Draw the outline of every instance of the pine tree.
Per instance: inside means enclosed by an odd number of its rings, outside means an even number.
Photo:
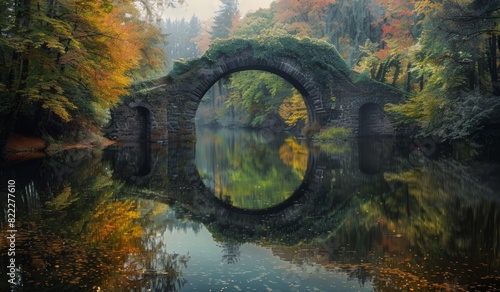
[[[233,21],[236,16],[237,18],[238,12],[238,0],[221,0],[222,4],[215,17],[214,21],[214,25],[212,29],[212,39],[214,40],[218,38],[224,39],[229,37],[229,32],[233,25]]]

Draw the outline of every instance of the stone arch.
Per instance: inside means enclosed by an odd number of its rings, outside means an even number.
[[[369,136],[376,135],[384,133],[384,113],[383,109],[380,105],[376,103],[370,102],[371,103],[366,103],[362,105],[359,109],[359,125],[358,136]]]
[[[147,108],[143,106],[136,106],[135,108],[137,112],[137,122],[138,126],[141,130],[140,131],[139,137],[138,137],[140,141],[148,141],[150,140],[151,118],[151,111]]]
[[[291,84],[301,93],[308,112],[308,119],[311,123],[325,120],[326,109],[328,101],[325,101],[324,90],[319,84],[312,79],[308,73],[303,71],[292,59],[278,58],[267,60],[256,60],[248,51],[237,56],[221,60],[214,65],[204,66],[200,71],[196,86],[188,93],[190,102],[182,104],[183,109],[179,112],[179,106],[175,106],[167,113],[169,125],[178,122],[189,132],[194,132],[193,129],[194,118],[200,102],[204,95],[216,82],[232,73],[249,70],[255,70],[264,71],[278,75]],[[175,129],[171,128],[169,132],[169,137],[172,137]]]
[[[149,105],[142,102],[138,103],[131,102],[120,106],[113,110],[111,114],[111,122],[103,131],[106,137],[115,140],[126,142],[140,142],[151,141],[151,135],[152,121],[154,118]]]
[[[389,102],[383,98],[374,98],[370,97],[368,98],[360,98],[355,100],[352,104],[352,109],[353,113],[356,117],[354,126],[357,136],[361,137],[372,136],[377,136],[394,135],[395,133],[394,124],[392,120],[384,110],[384,106]]]
[[[193,211],[202,213],[204,218],[222,218],[229,221],[235,226],[253,226],[262,225],[264,220],[273,218],[273,221],[287,222],[301,216],[302,210],[306,203],[311,201],[310,197],[312,193],[318,192],[323,182],[325,175],[322,171],[326,168],[321,163],[325,163],[325,159],[318,159],[313,151],[309,152],[306,172],[302,181],[288,198],[282,202],[264,209],[244,209],[235,207],[220,200],[209,187],[206,186],[201,178],[194,160],[195,153],[191,149],[187,148],[180,151],[169,144],[169,150],[168,169],[171,170],[168,176],[171,180],[168,185],[168,194],[182,194],[178,201],[189,201]]]
[[[318,119],[318,115],[324,110],[324,104],[322,99],[320,86],[308,76],[307,72],[302,72],[299,65],[292,60],[281,58],[269,60],[255,60],[252,55],[247,53],[237,57],[237,61],[231,58],[211,68],[203,68],[203,70],[215,72],[205,76],[205,79],[200,80],[200,84],[193,90],[193,97],[201,100],[206,92],[219,80],[233,73],[250,70],[264,71],[275,74],[279,76],[294,86],[301,94],[305,100],[309,120],[314,122]]]
[[[200,58],[187,61],[178,61],[169,75],[157,79],[135,84],[131,98],[150,106],[151,141],[165,142],[169,141],[195,141],[195,115],[203,95],[219,80],[232,73],[247,70],[261,70],[276,74],[292,84],[302,95],[307,109],[309,121],[317,124],[321,127],[336,126],[344,127],[352,130],[353,135],[359,134],[359,110],[365,103],[372,102],[383,108],[386,103],[399,103],[405,94],[396,88],[370,79],[363,75],[352,71],[331,44],[319,40],[305,39],[299,40],[292,37],[280,37],[276,38],[248,39],[231,39],[219,41],[212,45],[206,53]],[[393,135],[394,131],[391,120],[383,118],[379,133],[386,135]]]
[[[219,80],[232,73],[248,70],[257,70],[269,72],[278,75],[291,84],[300,92],[304,100],[310,122],[325,125],[332,113],[333,103],[331,99],[332,95],[330,84],[335,77],[340,80],[349,80],[349,69],[333,47],[323,42],[314,43],[310,40],[297,40],[290,37],[267,42],[260,40],[230,40],[217,43],[215,50],[211,49],[201,58],[180,65],[166,78],[170,88],[167,94],[169,105],[167,109],[169,139],[178,140],[190,139],[195,134],[194,118],[200,102],[206,92]],[[324,62],[331,62],[331,64],[316,61],[313,53],[308,55],[308,60],[301,59],[286,50],[286,46],[296,46],[299,52],[301,42],[304,47],[320,48],[324,54],[328,54],[329,60]],[[230,53],[224,52],[235,46],[236,50]],[[313,66],[314,62],[318,62],[318,66]]]

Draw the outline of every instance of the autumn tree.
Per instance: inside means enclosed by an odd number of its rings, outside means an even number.
[[[498,70],[495,63],[489,59],[497,53],[491,51],[493,36],[498,34],[498,25],[496,21],[499,17],[500,5],[497,1],[461,1],[443,0],[441,1],[419,1],[415,3],[415,9],[423,18],[422,22],[423,32],[415,49],[413,60],[416,69],[422,77],[422,89],[417,96],[410,99],[403,105],[387,107],[390,111],[398,114],[402,121],[416,123],[421,127],[424,134],[434,134],[451,140],[469,137],[484,128],[493,118],[498,120],[500,105],[497,98],[489,98],[495,91],[495,82],[492,78]]]
[[[251,38],[263,37],[280,36],[284,36],[288,34],[286,29],[286,25],[276,20],[276,11],[271,9],[260,9],[256,11],[247,15],[232,28],[230,32],[230,37]]]
[[[162,34],[150,24],[141,20],[142,16],[134,1],[45,1],[41,3],[29,0],[12,0],[1,2],[0,60],[2,66],[7,69],[0,75],[0,92],[2,96],[2,104],[0,110],[1,148],[11,131],[15,131],[18,119],[32,133],[56,136],[63,135],[76,130],[91,127],[99,127],[107,118],[106,110],[119,101],[119,97],[128,93],[127,89],[134,80],[147,77],[147,73],[160,68],[159,64],[163,59],[162,53],[156,45],[161,42]]]
[[[381,32],[380,25],[376,22],[381,16],[383,12],[379,4],[372,0],[348,1],[350,0],[338,0],[329,2],[326,13],[326,19],[324,31],[324,38],[329,42],[335,46],[341,55],[351,67],[355,67],[361,59],[362,55],[360,48],[367,41],[378,43],[381,36]]]
[[[383,0],[378,0],[381,5],[387,10],[384,16],[384,20],[382,24],[382,39],[380,45],[380,50],[376,55],[380,57],[379,72],[379,79],[385,81],[385,76],[391,67],[393,68],[391,85],[396,85],[402,71],[402,66],[406,64],[406,72],[408,75],[406,81],[405,89],[409,92],[410,88],[411,78],[410,71],[412,67],[409,52],[411,47],[415,45],[417,40],[420,36],[421,30],[418,24],[418,15],[414,10],[414,1],[399,1],[399,2]]]
[[[310,1],[288,0],[278,0],[275,7],[277,14],[277,20],[287,24],[287,30],[291,33],[300,37],[316,37],[320,38],[325,35],[326,20],[327,16],[326,13],[328,4],[336,2],[335,0],[316,0]]]

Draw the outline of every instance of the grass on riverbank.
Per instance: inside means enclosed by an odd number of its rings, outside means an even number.
[[[338,127],[331,127],[329,128],[321,129],[319,132],[313,135],[313,139],[320,140],[329,140],[342,141],[347,139],[351,134],[351,130],[346,128]]]

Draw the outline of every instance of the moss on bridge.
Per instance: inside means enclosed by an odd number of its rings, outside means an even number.
[[[299,39],[289,36],[284,37],[260,38],[247,39],[239,38],[235,38],[215,41],[201,58],[185,61],[183,60],[175,62],[173,69],[168,76],[173,80],[193,69],[216,63],[221,58],[234,56],[244,51],[249,50],[253,50],[253,57],[257,60],[266,60],[278,57],[294,59],[303,69],[313,72],[317,81],[331,86],[333,82],[331,76],[336,75],[351,80],[351,70],[335,48],[335,47],[325,41],[307,38]]]

